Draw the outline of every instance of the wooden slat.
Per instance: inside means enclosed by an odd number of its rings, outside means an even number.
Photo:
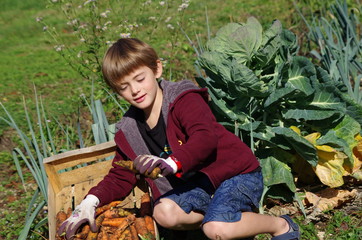
[[[51,156],[45,159],[43,163],[46,164],[53,162],[54,163],[60,164],[60,163],[78,159],[89,154],[92,155],[97,155],[101,152],[111,152],[115,151],[116,146],[114,141],[110,141],[108,142],[89,147],[65,152],[63,153]]]

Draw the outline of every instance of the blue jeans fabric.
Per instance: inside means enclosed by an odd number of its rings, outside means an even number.
[[[235,222],[241,219],[242,212],[249,212],[253,211],[253,208],[257,208],[263,191],[263,179],[261,171],[260,171],[238,175],[226,180],[218,187],[213,195],[207,192],[202,188],[196,186],[191,183],[175,189],[171,191],[163,196],[174,201],[187,213],[193,211],[202,213],[204,216],[203,224],[210,221]]]

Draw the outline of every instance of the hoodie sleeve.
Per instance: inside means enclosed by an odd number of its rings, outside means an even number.
[[[215,126],[216,120],[208,105],[200,94],[196,92],[191,92],[186,94],[175,102],[171,115],[173,122],[177,122],[178,127],[186,134],[187,141],[173,150],[173,155],[182,163],[182,172],[186,172],[197,169],[207,161],[213,161],[216,155],[218,140],[218,136],[216,135]]]
[[[92,194],[96,196],[101,200],[99,206],[101,206],[111,202],[115,200],[120,199],[128,195],[131,191],[136,183],[136,179],[135,174],[128,170],[114,163],[120,160],[125,159],[121,151],[117,148],[116,154],[114,158],[112,163],[112,167],[109,172],[104,178],[103,180],[98,183],[95,187],[91,188],[88,194]]]

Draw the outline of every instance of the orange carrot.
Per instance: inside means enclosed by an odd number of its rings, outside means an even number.
[[[67,218],[69,218],[72,214],[73,211],[71,207],[68,207],[67,212]]]
[[[126,217],[125,217],[121,224],[117,227],[116,232],[115,230],[113,234],[110,238],[110,240],[116,240],[120,239],[120,237],[125,229],[132,224],[133,224],[134,220],[135,220],[135,216],[134,215],[130,215]],[[111,220],[113,220],[112,218]],[[103,224],[104,226],[104,223]]]
[[[120,216],[118,212],[118,209],[114,208],[113,209],[109,209],[104,212],[105,219],[106,218],[119,218]]]
[[[62,210],[60,211],[56,214],[56,229],[58,230],[61,225],[67,218],[67,214]]]
[[[147,230],[151,233],[154,238],[156,235],[154,222],[152,217],[148,216],[146,216],[144,217]]]
[[[106,229],[104,228],[103,227],[101,232],[102,236],[101,240],[109,240],[109,237]]]
[[[98,236],[98,232],[94,232],[90,231],[86,239],[87,240],[97,240]]]
[[[139,173],[135,167],[133,163],[133,161],[125,160],[121,160],[114,163],[116,164],[130,170],[135,173]],[[145,173],[144,175],[152,179],[156,179],[160,177],[161,175],[161,169],[157,167],[153,169],[151,173]]]
[[[136,229],[134,225],[135,224],[133,224],[129,226],[131,235],[132,238],[130,239],[135,240],[139,240],[138,234]]]
[[[146,193],[141,196],[140,214],[141,217],[143,217],[147,215],[150,216],[152,215],[152,211],[151,200],[149,193]]]
[[[132,240],[132,236],[129,228],[127,227],[122,233],[119,239],[126,240]]]
[[[101,214],[107,210],[120,204],[122,202],[120,201],[114,201],[108,204],[97,208],[96,210],[96,214],[97,216]]]
[[[90,231],[90,227],[89,224],[85,224],[87,225],[84,225],[81,231],[82,232],[77,233],[75,236],[75,238],[83,239],[87,239],[86,238],[88,235]]]
[[[140,236],[144,237],[149,234],[149,232],[146,226],[145,219],[140,217],[139,217],[135,219],[135,227],[137,231],[137,232]]]
[[[127,226],[127,219],[126,217],[122,217],[120,218],[105,218],[102,223],[103,226],[109,226],[118,227],[122,226],[126,224]]]

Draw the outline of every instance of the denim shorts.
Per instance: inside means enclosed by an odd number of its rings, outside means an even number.
[[[186,184],[183,186],[173,190],[163,196],[164,197],[172,200],[178,204],[186,213],[190,213],[192,211],[204,214],[203,224],[210,221],[235,222],[241,219],[242,212],[250,212],[259,207],[259,202],[261,198],[263,190],[263,179],[261,171],[258,171],[250,173],[238,175],[226,180],[218,187],[213,195],[209,194],[203,189],[190,184]]]

